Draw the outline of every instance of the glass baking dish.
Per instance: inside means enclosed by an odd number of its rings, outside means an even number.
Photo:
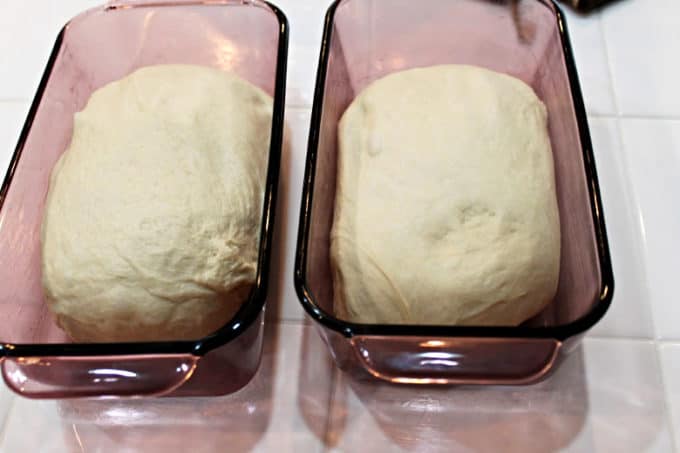
[[[33,398],[104,396],[214,395],[231,393],[247,383],[258,368],[262,349],[263,315],[266,296],[283,130],[288,39],[288,24],[285,16],[278,8],[262,0],[183,0],[128,0],[112,2],[79,15],[68,23],[59,34],[22,132],[0,194],[0,336],[0,358],[3,378],[10,388],[22,395]],[[265,188],[256,283],[248,299],[229,323],[213,334],[197,341],[100,344],[72,344],[54,322],[44,303],[41,282],[40,231],[49,175],[55,162],[70,142],[74,114],[82,109],[93,91],[144,66],[169,63],[197,64],[235,72],[274,97],[268,168]]]
[[[491,1],[487,0],[337,0],[331,5],[326,17],[310,131],[296,261],[295,284],[301,302],[308,315],[315,320],[339,367],[355,376],[372,376],[392,382],[419,384],[523,384],[541,379],[553,368],[563,354],[571,350],[582,334],[599,320],[608,309],[612,297],[613,279],[605,227],[588,126],[563,14],[552,0]],[[358,93],[370,83],[390,73],[415,67],[454,63],[476,65],[515,76],[531,85],[549,111],[549,131],[554,153],[562,239],[561,271],[556,299],[539,315],[518,327],[381,325],[355,324],[334,317],[329,256],[329,235],[333,220],[336,178],[337,128],[340,117]]]

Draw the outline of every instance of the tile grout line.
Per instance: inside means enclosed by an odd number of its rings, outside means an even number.
[[[281,318],[275,318],[273,319],[265,319],[264,322],[266,324],[284,325],[291,326],[300,326],[305,327],[305,318],[300,319],[296,319],[288,318],[289,319]]]
[[[627,341],[641,343],[651,343],[655,344],[658,342],[652,337],[636,337],[616,336],[594,335],[585,335],[584,340],[609,341]],[[678,343],[680,346],[680,339]]]
[[[621,115],[621,111],[615,87],[613,66],[611,60],[611,55],[605,31],[604,18],[604,12],[599,12],[597,19],[599,32],[602,40],[606,63],[607,70],[607,74],[609,81],[608,89],[612,98],[617,115]]]
[[[666,415],[666,421],[669,425],[671,447],[674,452],[678,453],[678,443],[680,440],[680,434],[674,428],[673,414],[670,405],[668,388],[664,374],[664,367],[660,349],[662,345],[655,341],[655,354],[657,365],[659,371],[661,383],[661,389],[663,392],[663,404],[664,412]]]
[[[0,104],[21,104],[26,103],[30,104],[31,103],[31,99],[21,98],[4,97],[0,97]]]
[[[652,343],[661,346],[667,346],[680,347],[680,339],[668,339],[653,337],[630,337],[618,335],[614,335],[610,336],[606,335],[587,335],[583,338],[586,340],[607,341],[626,341],[642,343]]]
[[[606,335],[591,335],[587,334],[584,338],[586,340],[609,341],[626,341],[644,343],[653,343],[660,346],[667,346],[680,347],[680,339],[667,339],[655,337],[638,337],[615,335],[610,336]]]
[[[647,115],[637,114],[639,115],[631,114],[618,114],[596,113],[591,113],[587,112],[587,116],[590,118],[603,119],[635,120],[648,120],[671,121],[680,121],[680,116],[672,115]]]
[[[311,112],[313,106],[312,104],[302,103],[292,103],[288,104],[288,102],[285,106],[286,110],[290,110],[298,112],[307,111]]]

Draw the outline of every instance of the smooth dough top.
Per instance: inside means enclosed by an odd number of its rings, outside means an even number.
[[[208,335],[228,322],[246,298],[255,279],[270,138],[272,100],[266,93],[235,75],[206,67],[187,65],[162,65],[145,67],[94,92],[83,110],[75,115],[72,142],[53,170],[44,215],[42,234],[42,272],[46,300],[59,325],[76,341],[139,341],[193,339]]]
[[[334,221],[331,234],[331,263],[334,280],[334,305],[339,318],[361,323],[451,325],[517,325],[538,313],[555,295],[559,277],[560,253],[560,227],[551,146],[548,134],[546,108],[529,86],[514,77],[477,67],[461,65],[447,65],[401,71],[374,82],[359,95],[346,111],[339,125],[339,159]]]

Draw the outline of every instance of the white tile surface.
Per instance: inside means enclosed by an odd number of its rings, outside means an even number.
[[[680,91],[677,84],[680,79],[680,60],[677,53],[680,48],[680,32],[678,28],[678,17],[680,17],[680,3],[676,0],[625,0],[608,7],[603,13],[603,26],[613,74],[613,84],[620,112],[626,115],[665,115],[680,116]]]
[[[664,382],[667,394],[667,403],[670,410],[671,420],[675,436],[675,446],[680,445],[680,344],[667,344],[661,346],[659,349],[663,374]]]
[[[654,341],[640,341],[591,339],[584,342],[584,353],[589,405],[589,413],[587,427],[582,434],[592,443],[589,447],[572,450],[582,452],[673,452],[672,437],[665,409],[665,398]]]
[[[27,100],[31,99],[36,89],[59,29],[55,24],[50,1],[2,1],[0,19],[0,82],[0,99],[12,99]]]
[[[311,395],[320,392],[316,397],[317,401],[328,403],[329,384],[312,382],[300,390],[298,375],[302,367],[300,360],[303,332],[310,327],[282,324],[277,327],[268,325],[263,362],[258,374],[244,389],[230,396],[217,398],[192,398],[109,401],[93,400],[35,401],[17,397],[0,443],[0,452],[64,453],[76,451],[95,452],[137,452],[152,453],[193,451],[199,453],[220,451],[283,452],[317,452],[322,450],[321,440],[307,427],[307,421],[300,409],[299,399],[301,390]]]
[[[510,388],[485,388],[475,387],[425,390],[354,381],[344,377],[338,380],[334,396],[330,432],[332,451],[429,452],[524,452],[619,453],[672,452],[671,435],[664,408],[664,397],[653,341],[586,340],[584,347],[574,352],[554,375],[547,380],[534,386]]]
[[[22,451],[34,451],[38,453],[59,453],[73,451],[75,446],[71,441],[69,444],[68,427],[61,422],[58,410],[58,403],[54,401],[30,401],[16,397],[14,403],[8,416],[0,442],[0,452],[7,453]]]
[[[316,70],[319,56],[323,27],[323,21],[327,8],[331,4],[331,0],[277,0],[273,2],[281,8],[288,18],[290,25],[290,43],[288,65],[287,105],[300,107],[311,106],[312,102],[316,77]]]
[[[600,185],[615,280],[612,304],[604,319],[591,330],[592,335],[650,338],[654,337],[648,288],[646,262],[643,255],[644,249],[643,235],[639,217],[638,203],[630,186],[630,177],[627,160],[622,148],[617,119],[590,118],[589,122]]]
[[[600,14],[594,14],[586,16],[575,13],[570,8],[562,8],[566,15],[567,23],[582,90],[585,100],[586,108],[589,113],[601,115],[606,114],[613,114],[617,111],[611,86],[607,57],[600,20]]]
[[[11,410],[12,403],[16,396],[11,392],[7,386],[3,382],[0,388],[0,446],[2,441],[3,435],[3,429],[7,420],[7,416]]]
[[[36,402],[15,397],[4,387],[0,390],[0,453],[31,452],[131,452],[180,451],[190,444],[197,451],[339,451],[574,452],[674,452],[671,431],[680,446],[680,321],[680,309],[673,286],[680,263],[678,194],[680,190],[680,121],[622,119],[617,117],[664,116],[680,117],[680,36],[678,32],[679,0],[624,0],[588,18],[566,13],[591,126],[614,265],[616,288],[612,309],[584,343],[547,381],[532,387],[420,389],[351,382],[339,376],[315,330],[301,324],[302,314],[291,282],[309,119],[324,15],[330,0],[273,0],[284,10],[291,24],[286,122],[287,128],[279,194],[277,244],[272,266],[275,275],[268,313],[268,340],[262,366],[254,380],[238,394],[214,399],[171,399],[115,402],[93,401]],[[38,81],[59,28],[74,15],[105,0],[0,0],[0,173],[4,173]],[[655,336],[679,342],[660,346],[663,386],[654,341],[627,340],[622,337],[651,338]]]
[[[657,334],[660,338],[680,340],[680,307],[677,296],[678,269],[680,269],[680,244],[677,239],[680,229],[680,212],[677,208],[680,189],[680,121],[623,119],[621,125],[625,155],[628,160],[634,189],[639,201],[639,214],[644,233],[645,261],[647,262],[652,311]]]
[[[269,301],[276,301],[268,307],[267,319],[282,319],[294,321],[302,321],[304,314],[299,302],[293,285],[294,267],[294,259],[297,240],[298,224],[298,215],[300,210],[302,193],[302,186],[299,182],[303,180],[307,147],[308,132],[311,113],[310,108],[299,108],[289,107],[286,112],[285,144],[281,163],[279,193],[277,204],[277,229],[274,240],[274,252],[272,258],[272,275],[277,275],[282,277],[273,279]]]

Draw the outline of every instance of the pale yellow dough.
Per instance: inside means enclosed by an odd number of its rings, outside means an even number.
[[[72,142],[52,172],[42,231],[42,268],[45,297],[60,326],[76,341],[101,342],[194,339],[212,333],[230,320],[248,295],[255,278],[270,136],[272,99],[260,89],[234,75],[205,67],[186,65],[147,66],[94,92],[83,111],[75,115]]]
[[[551,146],[548,134],[546,108],[530,87],[518,79],[478,67],[451,65],[401,71],[374,82],[357,97],[344,114],[339,127],[339,162],[334,220],[331,236],[331,264],[333,269],[335,312],[343,319],[363,323],[453,325],[517,325],[538,313],[554,297],[558,283],[560,260],[560,229]]]

